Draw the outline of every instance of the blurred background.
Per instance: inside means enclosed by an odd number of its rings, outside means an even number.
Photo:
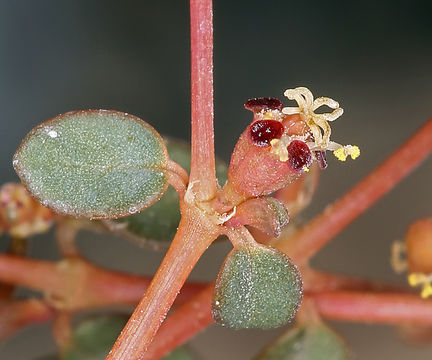
[[[359,144],[363,155],[354,162],[340,163],[331,159],[328,169],[323,172],[318,190],[311,206],[301,215],[302,221],[307,221],[340,196],[377,165],[432,115],[432,40],[431,3],[416,1],[306,1],[302,2],[241,0],[230,1],[214,0],[215,42],[215,125],[217,154],[227,161],[237,138],[251,120],[251,114],[243,108],[243,103],[250,97],[269,96],[282,98],[284,89],[307,85],[316,96],[329,96],[339,101],[346,114],[333,125],[333,139],[341,143]],[[78,109],[97,108],[113,109],[135,114],[151,124],[162,134],[189,140],[190,127],[189,20],[187,1],[46,1],[0,0],[0,183],[18,180],[10,161],[22,139],[35,125],[60,113]],[[432,161],[429,160],[342,233],[312,261],[319,268],[404,284],[404,277],[394,274],[389,263],[390,246],[394,240],[401,239],[410,223],[432,213],[431,200]],[[358,359],[432,359],[432,346],[412,347],[401,342],[392,327],[334,323],[334,327],[344,335]],[[112,268],[146,274],[154,273],[163,256],[116,237],[82,234],[78,244],[92,261]],[[191,342],[192,350],[203,360],[230,359],[249,359],[282,329],[267,331],[233,331],[214,325]],[[27,329],[0,346],[0,359],[28,360],[55,351],[48,324]],[[198,280],[213,280],[231,245],[220,243],[211,247],[191,276]],[[58,255],[51,234],[33,238],[30,254],[34,258],[57,259]],[[0,249],[5,250],[7,241],[4,236],[0,240]]]

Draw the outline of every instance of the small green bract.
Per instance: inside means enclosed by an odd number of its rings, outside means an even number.
[[[232,251],[228,256],[217,279],[215,289],[212,307],[213,316],[216,321],[224,326],[236,329],[253,328],[259,328],[264,329],[278,327],[287,323],[295,314],[300,304],[302,297],[302,281],[298,268],[286,255],[275,249],[265,247],[260,244],[253,247],[246,246]]]
[[[115,218],[135,213],[149,206],[160,198],[167,186],[166,165],[168,161],[167,151],[160,135],[149,125],[135,116],[115,111],[95,110],[69,112],[38,125],[24,140],[14,157],[13,164],[21,179],[31,193],[44,205],[59,213],[76,217],[99,218]]]

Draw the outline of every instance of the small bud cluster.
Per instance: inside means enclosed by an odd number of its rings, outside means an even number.
[[[24,238],[29,236],[47,231],[50,227],[53,221],[54,216],[53,212],[33,199],[22,184],[9,183],[4,185],[0,189],[0,232],[7,231],[12,237]]]

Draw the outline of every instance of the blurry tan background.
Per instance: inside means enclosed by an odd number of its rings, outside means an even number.
[[[432,30],[430,2],[370,1],[229,1],[215,0],[215,120],[217,153],[227,161],[237,138],[251,119],[242,106],[249,97],[266,96],[281,97],[286,88],[308,86],[316,96],[329,96],[340,102],[346,113],[334,126],[334,139],[342,143],[353,143],[361,146],[362,154],[358,160],[344,164],[332,160],[324,173],[314,202],[302,216],[305,221],[319,212],[377,165],[432,114]],[[189,22],[187,1],[46,1],[0,0],[0,108],[1,160],[0,183],[18,180],[11,166],[12,155],[27,132],[41,121],[70,110],[92,108],[116,109],[134,114],[150,122],[160,133],[189,139]],[[432,164],[430,160],[341,234],[312,262],[320,268],[402,283],[404,279],[393,273],[388,262],[391,242],[402,238],[408,225],[418,218],[432,213],[431,196]],[[337,323],[333,325],[343,333],[359,359],[432,359],[432,346],[414,348],[400,342],[391,327]],[[192,341],[192,348],[202,360],[248,359],[281,330],[267,331],[232,331],[213,326]],[[151,274],[163,257],[121,239],[83,234],[79,242],[85,254],[95,262],[118,269]],[[0,360],[27,360],[53,351],[55,347],[47,325],[29,328],[0,346]],[[213,280],[230,244],[218,244],[209,249],[193,274],[194,279]],[[54,259],[58,256],[50,234],[35,238],[30,249],[32,257]],[[0,250],[6,247],[6,239],[1,237]]]

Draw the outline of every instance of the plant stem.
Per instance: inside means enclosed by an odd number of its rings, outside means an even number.
[[[188,302],[173,311],[162,325],[158,333],[142,360],[154,360],[159,359],[166,355],[177,347],[185,343],[191,338],[214,322],[211,311],[211,300],[215,286],[211,285],[197,295]]]
[[[16,331],[29,324],[48,321],[54,314],[54,310],[45,303],[40,300],[35,299],[5,302],[0,303],[0,340],[10,335]]]
[[[208,200],[214,197],[217,189],[216,184],[215,167],[214,144],[213,115],[214,117],[213,98],[213,37],[212,4],[212,0],[190,0],[190,6],[191,28],[191,128],[192,132],[191,141],[191,163],[190,182],[199,182],[197,195],[199,201]]]
[[[380,198],[388,192],[426,158],[432,150],[432,118],[425,124],[418,131],[384,162],[340,199],[328,207],[318,216],[290,237],[275,240],[272,244],[289,255],[298,263],[304,263],[355,219],[364,212]]]
[[[432,325],[432,301],[423,300],[417,295],[394,293],[380,293],[356,292],[341,291],[337,292],[327,292],[312,294],[304,297],[313,299],[321,316],[334,320],[344,321],[391,324],[399,324],[404,323]]]
[[[177,233],[164,259],[145,294],[126,325],[108,356],[106,360],[133,360],[142,359],[153,338],[189,274],[202,254],[217,236],[219,232],[219,227],[209,221],[204,213],[196,208],[183,204],[182,217]]]
[[[10,255],[0,254],[0,280],[9,283],[47,292],[62,286],[62,280],[57,273],[55,264],[48,261],[38,261],[30,260],[24,257]]]
[[[54,263],[47,261],[34,260],[23,257],[1,254],[0,259],[0,281],[12,284],[24,286],[44,293],[50,299],[55,301],[51,304],[60,308],[67,308],[73,311],[103,306],[116,305],[136,305],[150,283],[150,278],[111,271],[102,268],[91,264],[79,258],[69,259]],[[203,289],[207,285],[199,283],[193,283],[185,285],[178,299],[179,304],[186,301]]]

